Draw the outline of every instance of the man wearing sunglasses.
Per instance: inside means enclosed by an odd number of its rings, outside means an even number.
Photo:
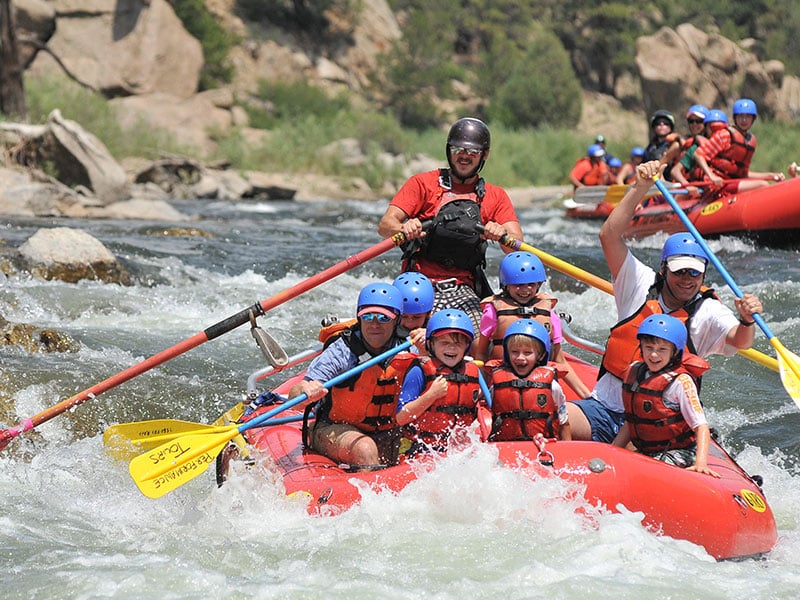
[[[650,315],[660,313],[669,314],[683,321],[688,331],[687,347],[690,352],[704,358],[712,354],[731,355],[752,345],[754,337],[753,313],[764,311],[760,301],[755,295],[747,294],[734,300],[737,315],[720,302],[713,290],[702,287],[709,260],[705,251],[689,233],[677,233],[668,238],[662,250],[659,272],[646,266],[630,252],[623,237],[628,224],[640,202],[644,199],[656,176],[662,174],[665,166],[658,161],[650,161],[637,166],[635,182],[609,216],[600,230],[601,245],[614,282],[614,294],[618,315],[618,323],[612,327],[601,366],[600,376],[589,398],[567,403],[573,439],[612,442],[623,422],[622,379],[625,371],[632,362],[639,360],[637,334],[639,324]]]
[[[379,282],[367,285],[360,291],[357,304],[357,323],[344,331],[310,364],[303,381],[291,388],[289,395],[290,399],[304,392],[312,402],[320,401],[316,408],[316,418],[311,430],[310,444],[313,449],[337,462],[348,464],[354,470],[369,470],[396,463],[399,450],[400,434],[394,416],[401,386],[405,373],[417,356],[408,352],[401,352],[382,364],[373,366],[327,393],[323,383],[367,360],[401,344],[404,340],[399,337],[398,329],[403,309],[403,294],[391,284]]]
[[[487,241],[499,241],[505,234],[521,241],[522,232],[515,210],[504,188],[487,183],[478,175],[490,154],[490,131],[484,122],[474,118],[459,119],[450,129],[445,148],[449,167],[416,174],[405,183],[391,201],[378,226],[380,236],[388,237],[402,231],[408,241],[403,247],[402,271],[420,271],[433,282],[435,289],[434,312],[443,308],[458,308],[468,313],[477,331],[481,314],[480,299],[493,294],[484,272]],[[483,233],[478,233],[477,226],[483,225]]]

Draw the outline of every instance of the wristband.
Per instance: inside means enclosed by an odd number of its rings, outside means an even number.
[[[740,324],[746,327],[751,327],[755,324],[755,320],[749,322],[745,321],[742,317],[739,317],[738,321],[739,319]]]

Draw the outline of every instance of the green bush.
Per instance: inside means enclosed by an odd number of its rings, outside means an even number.
[[[29,118],[32,123],[45,123],[49,114],[55,109],[59,109],[63,117],[77,122],[103,142],[111,154],[118,160],[130,156],[154,159],[166,153],[193,155],[191,150],[178,145],[167,132],[148,126],[136,126],[129,130],[123,129],[117,115],[107,99],[100,94],[86,89],[65,77],[56,76],[41,78],[25,77],[26,96],[29,109]]]
[[[489,115],[492,121],[499,121],[512,128],[535,127],[543,125],[572,127],[578,123],[581,112],[581,87],[571,68],[568,56],[554,34],[541,29],[532,39],[527,50],[514,65],[507,81],[499,87],[489,107]]]
[[[182,21],[187,31],[201,43],[204,59],[204,63],[200,78],[200,89],[207,89],[216,88],[231,82],[233,74],[233,68],[228,59],[228,54],[231,48],[239,41],[236,36],[225,30],[217,21],[207,8],[204,0],[175,0],[171,3],[176,14]]]

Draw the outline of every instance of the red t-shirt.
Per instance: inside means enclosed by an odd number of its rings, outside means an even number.
[[[439,207],[442,189],[439,183],[439,169],[414,175],[408,179],[393,198],[390,204],[400,209],[410,218],[429,219],[435,216]],[[504,188],[485,182],[485,194],[480,204],[481,221],[484,225],[491,221],[501,224],[519,221],[512,203]],[[420,258],[417,262],[417,269],[434,281],[453,277],[474,286],[473,275],[467,271],[446,266]],[[454,194],[469,194],[475,189],[473,184],[463,185],[452,181],[452,190]]]

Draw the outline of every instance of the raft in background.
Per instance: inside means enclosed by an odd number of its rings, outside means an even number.
[[[599,504],[614,512],[625,510],[644,513],[643,524],[654,533],[692,542],[701,546],[717,560],[758,556],[771,551],[777,539],[777,530],[773,514],[762,492],[758,478],[752,478],[714,441],[710,447],[708,466],[721,475],[719,479],[673,466],[632,451],[597,442],[547,440],[542,442],[490,442],[498,454],[499,463],[528,474],[532,479],[557,477],[584,487],[583,496],[591,505]],[[399,465],[368,472],[353,472],[329,459],[305,448],[302,442],[301,411],[287,410],[282,416],[281,423],[247,430],[217,458],[217,479],[220,486],[227,477],[230,461],[255,449],[267,460],[269,469],[278,472],[288,495],[302,494],[308,498],[308,509],[311,514],[333,515],[349,509],[361,501],[360,483],[396,494],[427,470],[435,468],[437,458],[431,455],[412,460],[403,459]],[[597,370],[593,365],[567,354],[568,360],[584,381],[595,381]],[[484,437],[492,419],[484,408],[479,420]],[[284,394],[300,376],[295,376],[275,390]],[[258,409],[253,417],[275,407],[268,405]],[[575,394],[565,385],[568,398],[575,399]],[[237,412],[228,412],[229,418],[238,418]]]
[[[800,178],[793,178],[766,187],[734,194],[724,194],[716,198],[715,190],[709,190],[697,198],[680,197],[679,204],[700,233],[705,236],[733,235],[747,237],[765,245],[784,246],[800,243]],[[638,239],[660,232],[670,234],[686,230],[678,216],[658,192],[648,196],[631,219],[625,236]],[[570,218],[604,220],[620,200],[626,186],[594,186],[598,189],[579,188],[587,191],[565,202],[566,216]]]

